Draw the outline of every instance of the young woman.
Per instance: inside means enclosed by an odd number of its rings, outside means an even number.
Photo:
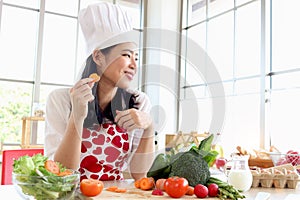
[[[154,136],[153,123],[149,113],[151,108],[149,99],[145,93],[128,89],[137,71],[137,44],[128,37],[122,37],[122,34],[132,30],[129,19],[124,11],[118,6],[107,3],[91,5],[80,13],[79,19],[84,36],[91,52],[86,61],[80,80],[70,89],[59,89],[52,92],[48,97],[46,109],[46,122],[45,151],[46,155],[61,163],[65,166],[81,172],[81,178],[92,178],[102,180],[116,180],[123,179],[122,172],[128,167],[133,179],[138,179],[145,176],[152,163],[154,156]],[[93,78],[89,78],[92,73],[96,73],[100,76],[100,80],[95,82]]]

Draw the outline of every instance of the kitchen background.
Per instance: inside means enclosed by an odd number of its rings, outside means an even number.
[[[215,131],[221,133],[221,142],[226,155],[236,150],[236,145],[248,149],[268,149],[272,144],[285,153],[290,149],[300,150],[298,141],[300,105],[300,61],[298,52],[300,44],[300,12],[300,1],[296,0],[112,0],[108,2],[119,4],[133,15],[134,28],[144,36],[140,49],[139,70],[132,87],[145,91],[149,96],[153,105],[152,114],[156,124],[157,139],[156,137],[157,149],[164,149],[166,134],[175,134],[181,131],[187,133],[193,131],[200,133]],[[78,11],[90,4],[102,1],[90,0],[0,0],[0,141],[3,149],[19,148],[22,141],[22,118],[34,115],[37,110],[44,111],[47,95],[54,89],[62,87],[71,87],[83,62],[84,54],[83,40],[77,21]],[[191,54],[196,55],[205,52],[219,74],[217,81],[207,82],[207,74],[200,70],[187,59]],[[161,48],[143,48],[153,40],[162,42],[167,39],[165,33],[169,32],[178,33],[178,37],[174,38],[174,49],[167,51]],[[44,121],[30,122],[32,135],[29,142],[33,145],[43,145],[43,137]],[[210,91],[216,85],[222,86],[223,91],[221,96]],[[148,31],[150,27],[161,31],[157,37],[151,37]],[[218,123],[219,129],[211,127],[216,115],[221,119]],[[219,108],[214,106],[214,102],[224,100],[224,105]],[[189,110],[191,118],[186,117],[185,109]],[[166,78],[170,82],[166,85],[162,84]],[[209,71],[211,66],[207,65],[203,69]],[[198,48],[192,48],[191,44],[196,44]]]

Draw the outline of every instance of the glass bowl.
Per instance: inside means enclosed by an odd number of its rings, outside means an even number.
[[[13,185],[19,194],[23,199],[33,200],[58,199],[63,199],[65,200],[73,198],[75,191],[79,184],[80,180],[80,173],[76,171],[72,171],[74,172],[70,175],[62,176],[31,176],[13,173],[12,176]]]

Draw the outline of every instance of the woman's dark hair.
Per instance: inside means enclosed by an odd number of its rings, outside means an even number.
[[[83,126],[86,128],[91,127],[95,124],[100,124],[102,123],[104,118],[108,119],[109,121],[114,122],[114,118],[116,115],[116,110],[122,111],[131,108],[136,108],[137,110],[137,105],[136,100],[137,96],[127,92],[124,89],[118,88],[115,96],[111,102],[108,105],[102,113],[99,106],[99,101],[97,93],[98,82],[97,81],[92,89],[92,94],[94,95],[95,99],[94,101],[88,103],[88,113]],[[89,77],[89,75],[93,73],[97,73],[97,66],[93,59],[92,55],[91,55],[87,58],[85,67],[83,72],[81,78],[85,78]],[[115,45],[107,48],[100,50],[103,55],[107,55]]]

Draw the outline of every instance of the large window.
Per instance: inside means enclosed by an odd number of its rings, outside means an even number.
[[[83,39],[80,33],[77,20],[78,10],[94,3],[102,2],[102,0],[53,0],[49,1],[43,0],[28,0],[24,1],[20,0],[4,0],[0,2],[0,113],[0,129],[1,133],[0,141],[7,145],[19,147],[21,141],[22,129],[22,117],[33,115],[36,107],[44,109],[48,94],[55,89],[63,87],[71,87],[77,77],[77,73],[82,65],[84,57],[84,50]],[[131,13],[135,29],[141,29],[142,4],[142,0],[106,0],[107,2],[118,3]],[[44,133],[44,123],[42,122],[32,126],[32,144],[42,144]],[[134,83],[137,85],[139,80]]]
[[[220,82],[224,87],[226,112],[224,122],[221,131],[224,148],[228,154],[236,150],[236,146],[242,146],[249,149],[269,148],[270,145],[274,145],[280,150],[284,152],[290,149],[297,149],[298,143],[293,139],[299,127],[296,116],[299,111],[300,61],[297,52],[300,40],[299,36],[300,30],[297,25],[300,18],[298,10],[300,2],[296,0],[236,0],[232,1],[214,0],[188,0],[184,7],[183,30],[184,35],[200,45],[211,59],[220,75]],[[208,131],[213,108],[211,104],[203,103],[212,101],[215,97],[208,92],[198,92],[209,88],[213,83],[205,82],[201,79],[195,79],[193,65],[185,64],[182,68],[185,72],[186,83],[190,85],[181,85],[184,95],[190,90],[194,91],[199,108],[199,132]],[[181,95],[181,102],[190,101],[191,96]],[[183,51],[193,51],[187,46]],[[205,77],[205,73],[201,74]]]

